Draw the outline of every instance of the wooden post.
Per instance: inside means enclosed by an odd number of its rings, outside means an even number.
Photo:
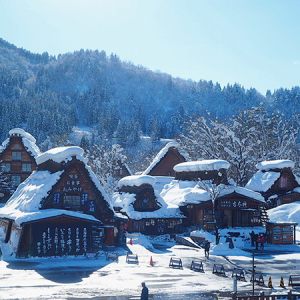
[[[260,294],[260,300],[264,300],[265,296],[264,292],[262,291]]]
[[[237,293],[235,292],[233,293],[232,294],[232,300],[237,300]]]

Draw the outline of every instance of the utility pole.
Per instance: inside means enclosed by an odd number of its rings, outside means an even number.
[[[255,267],[254,262],[254,255],[255,251],[253,249],[252,256],[252,277],[253,275],[252,280],[252,294],[254,297],[254,278],[256,265]]]

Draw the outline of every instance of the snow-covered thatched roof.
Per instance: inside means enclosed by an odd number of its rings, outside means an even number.
[[[144,175],[148,175],[153,169],[165,156],[168,152],[171,147],[173,147],[177,149],[181,156],[185,158],[185,160],[189,160],[189,156],[187,153],[187,152],[180,148],[180,147],[179,143],[175,142],[170,142],[163,148],[162,148],[153,160],[149,166],[143,173]]]
[[[60,163],[64,161],[66,161],[71,160],[73,156],[79,157],[82,158],[83,156],[84,150],[81,148],[77,146],[72,146],[68,147],[59,147],[51,149],[45,152],[38,156],[36,160],[38,165],[39,165],[49,160],[56,161],[54,162]]]
[[[16,191],[8,201],[5,206],[0,209],[0,217],[14,220],[19,225],[25,222],[27,222],[59,215],[66,215],[94,221],[99,221],[95,217],[81,213],[67,210],[55,209],[40,210],[41,205],[40,204],[42,199],[45,198],[60,178],[64,171],[60,171],[52,174],[48,171],[34,171],[18,188]]]
[[[35,158],[41,154],[40,150],[37,146],[36,144],[36,140],[33,136],[22,129],[20,128],[15,128],[11,130],[10,129],[9,134],[10,136],[17,135],[15,136],[20,136],[22,139],[23,144],[27,151]],[[10,139],[11,138],[9,138],[5,140],[0,147],[0,154],[6,149],[9,143]]]
[[[224,160],[219,160],[213,159],[215,160],[210,160],[194,161],[181,163],[173,167],[176,172],[182,172],[201,171],[211,171],[223,169],[228,169],[230,166],[229,162],[228,162]]]
[[[119,188],[123,186],[140,186],[144,184],[148,184],[152,186],[154,185],[156,181],[155,177],[154,177],[147,175],[134,175],[130,176],[127,176],[123,178],[118,182],[118,186]]]
[[[19,224],[33,219],[34,218],[44,218],[50,214],[63,214],[70,215],[92,220],[97,220],[94,217],[76,212],[54,209],[40,210],[42,200],[47,197],[55,184],[59,181],[65,170],[52,173],[46,170],[41,170],[39,171],[34,171],[24,182],[20,184],[16,191],[9,200],[4,207],[0,209],[0,217],[4,217],[15,220]],[[79,147],[60,147],[49,150],[38,157],[39,165],[49,159],[53,160],[57,162],[70,161],[74,155],[79,160],[84,162],[84,165],[92,181],[100,192],[112,211],[114,212],[111,202],[105,192],[96,176],[89,166],[85,163],[86,161],[82,156],[84,151]]]
[[[121,212],[126,214],[130,219],[138,220],[142,219],[157,218],[183,218],[185,217],[181,214],[177,205],[167,204],[159,194],[155,191],[156,200],[160,208],[154,211],[149,212],[145,212],[135,211],[133,205],[136,200],[136,194],[128,193],[121,193],[117,192],[113,194],[112,201],[113,206],[119,208]]]
[[[273,160],[271,161],[264,161],[257,164],[256,167],[258,170],[265,171],[277,169],[290,168],[294,168],[295,163],[290,160]]]
[[[194,181],[189,181],[173,180],[170,184],[166,185],[161,193],[161,195],[166,202],[173,205],[184,206],[190,204],[197,204],[211,200],[209,192],[203,189]],[[220,185],[220,193],[218,198],[234,193],[234,192],[241,195],[252,199],[257,201],[264,202],[265,201],[261,194],[253,191],[246,188],[228,185]]]
[[[259,192],[265,192],[269,190],[280,176],[280,172],[273,172],[269,171],[269,172],[258,171],[258,172],[254,174],[245,187],[251,190]]]

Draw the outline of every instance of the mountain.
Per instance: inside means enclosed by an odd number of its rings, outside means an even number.
[[[0,39],[0,137],[3,141],[7,136],[7,132],[14,127],[21,127],[35,136],[38,143],[44,142],[48,136],[54,136],[58,139],[63,136],[67,136],[75,125],[88,126],[93,128],[94,137],[98,137],[100,141],[114,138],[125,145],[135,143],[140,135],[147,135],[153,138],[173,138],[182,131],[184,118],[193,115],[214,116],[225,119],[249,107],[258,106],[260,102],[265,102],[268,109],[283,111],[288,115],[299,105],[300,91],[298,86],[290,90],[279,89],[272,94],[269,90],[265,97],[252,88],[247,90],[237,83],[222,88],[219,83],[203,80],[197,82],[173,77],[167,74],[154,72],[142,66],[137,66],[130,62],[121,61],[118,56],[114,54],[108,55],[103,51],[80,50],[73,53],[62,54],[57,57],[49,56],[47,52],[40,54],[35,54]]]

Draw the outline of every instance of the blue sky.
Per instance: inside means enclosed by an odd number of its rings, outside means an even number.
[[[202,79],[218,82],[223,86],[237,82],[246,88],[254,87],[264,95],[268,88],[272,91],[281,87],[289,89],[300,84],[300,1],[296,0],[206,0],[80,0],[0,0],[0,37],[9,42],[35,53],[47,52],[53,56],[82,49],[103,50],[108,54],[115,53],[123,60],[130,61],[136,65],[142,65],[150,70],[164,72],[176,77],[198,81]]]

